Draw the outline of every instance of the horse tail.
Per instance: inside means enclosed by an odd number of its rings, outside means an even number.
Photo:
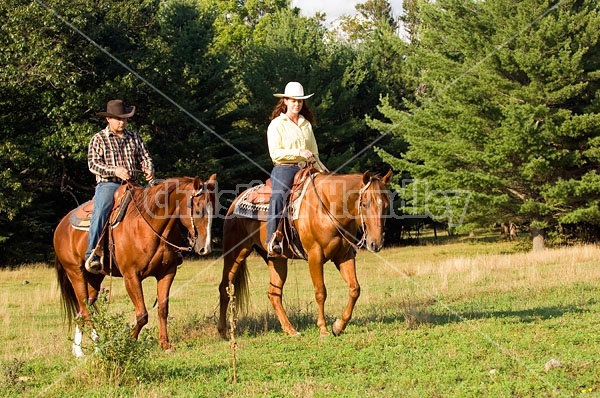
[[[240,260],[236,274],[233,281],[234,289],[235,287],[236,306],[239,312],[244,314],[247,313],[248,308],[249,304],[249,291],[248,284],[249,274],[247,264],[245,259],[241,261]]]
[[[55,267],[57,274],[58,283],[60,287],[63,309],[63,320],[68,322],[69,330],[72,326],[72,323],[78,309],[78,304],[75,292],[62,264],[56,257],[55,262]]]

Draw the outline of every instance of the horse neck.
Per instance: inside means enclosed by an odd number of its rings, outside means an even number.
[[[176,223],[180,221],[186,205],[186,197],[183,189],[181,189],[181,182],[173,184],[169,181],[160,185],[147,189],[135,189],[133,193],[133,199],[139,210],[133,210],[137,216],[141,217],[157,232],[161,233]]]
[[[339,216],[342,211],[351,216],[345,218],[350,222],[360,223],[357,219],[358,213],[358,204],[360,193],[362,186],[362,175],[358,174],[352,174],[339,176],[323,175],[322,187],[319,191],[327,208],[333,211],[335,206],[334,215]]]

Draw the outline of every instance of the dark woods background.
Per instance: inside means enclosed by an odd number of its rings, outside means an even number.
[[[403,10],[392,10],[386,0],[369,0],[357,6],[358,16],[341,18],[338,30],[327,30],[324,15],[304,17],[285,0],[254,1],[208,0],[118,1],[35,1],[5,0],[0,5],[0,266],[12,266],[31,261],[52,261],[52,232],[62,215],[93,196],[94,178],[87,168],[86,155],[89,138],[106,124],[94,115],[115,97],[138,107],[129,127],[141,133],[153,156],[159,178],[184,175],[205,178],[217,172],[220,189],[234,190],[237,184],[266,179],[271,167],[266,146],[266,129],[275,98],[289,80],[301,81],[307,91],[316,93],[309,103],[318,120],[315,129],[322,159],[330,169],[345,173],[395,170],[396,214],[430,216],[440,230],[461,223],[450,232],[469,231],[477,227],[512,222],[541,231],[547,237],[569,235],[594,241],[600,221],[600,185],[596,172],[600,157],[600,126],[598,88],[600,55],[598,49],[599,7],[595,1],[428,1],[404,0]],[[391,243],[398,243],[404,219],[389,222]]]

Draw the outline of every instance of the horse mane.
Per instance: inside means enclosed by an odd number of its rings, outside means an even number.
[[[173,192],[173,191],[183,186],[194,183],[197,178],[193,177],[171,177],[164,180],[158,184],[148,188],[140,187],[136,187],[132,192],[134,200],[137,197],[141,196],[146,201],[138,204],[146,206],[153,206],[157,193],[164,191],[166,185],[167,195],[170,196]]]
[[[378,183],[383,184],[382,181],[383,176],[379,173],[376,173],[371,175],[371,181],[373,182],[377,181]]]

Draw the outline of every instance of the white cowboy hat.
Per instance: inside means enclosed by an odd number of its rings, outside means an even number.
[[[285,90],[283,94],[272,94],[276,97],[281,98],[291,98],[301,100],[307,99],[313,96],[314,93],[308,95],[304,95],[304,91],[303,87],[300,83],[296,82],[290,82],[285,86]]]

